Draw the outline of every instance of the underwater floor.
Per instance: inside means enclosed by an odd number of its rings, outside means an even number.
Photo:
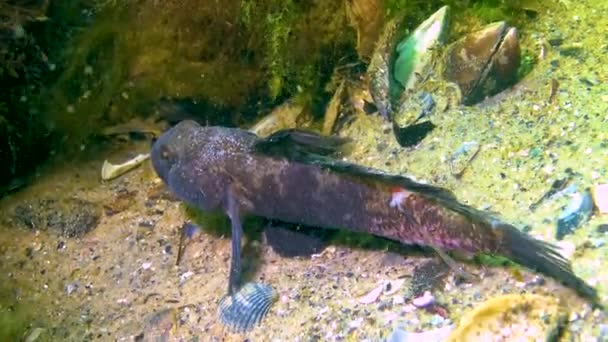
[[[0,201],[0,271],[3,276],[0,292],[0,323],[8,340],[28,337],[30,341],[63,340],[256,341],[375,341],[387,338],[396,327],[406,332],[428,332],[432,335],[409,335],[420,340],[433,340],[452,325],[469,324],[470,330],[496,341],[547,339],[563,326],[562,341],[608,341],[608,311],[596,309],[556,282],[525,269],[485,263],[462,262],[467,271],[481,276],[474,282],[457,281],[434,253],[417,250],[388,250],[381,244],[358,248],[349,243],[334,243],[315,256],[294,258],[279,257],[259,236],[248,248],[256,271],[250,279],[273,285],[280,297],[260,326],[245,335],[230,334],[217,320],[217,306],[227,287],[231,243],[224,230],[205,227],[188,239],[181,262],[176,266],[181,227],[190,220],[181,204],[168,193],[148,163],[118,179],[101,183],[99,173],[104,159],[119,162],[149,149],[149,141],[122,141],[101,153],[84,151],[80,161],[57,161],[46,167],[33,185]],[[389,127],[380,117],[358,114],[339,133],[358,142],[347,160],[407,175],[451,189],[462,202],[498,213],[507,220],[529,228],[529,233],[555,243],[556,220],[575,194],[608,182],[608,30],[606,1],[568,1],[563,13],[548,14],[522,34],[544,46],[546,56],[518,86],[475,107],[464,108],[433,120],[437,127],[416,148],[404,149],[396,143]],[[608,216],[597,211],[557,244],[572,261],[575,273],[597,288],[603,303],[608,299]],[[459,179],[450,174],[449,158],[466,142],[475,142],[481,148]],[[506,294],[515,294],[508,302],[522,301],[521,310],[508,310],[504,301],[484,302]],[[483,304],[491,307],[471,322],[461,322],[461,318]],[[537,203],[555,184],[565,180],[560,192]],[[521,293],[542,295],[532,300]],[[69,228],[91,230],[84,234]],[[560,298],[559,307],[549,298]]]

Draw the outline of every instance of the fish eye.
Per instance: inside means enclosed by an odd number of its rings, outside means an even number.
[[[165,145],[162,145],[160,149],[160,157],[165,160],[169,160],[172,159],[173,154],[169,147]]]

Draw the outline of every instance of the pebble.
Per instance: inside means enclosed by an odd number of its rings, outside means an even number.
[[[413,305],[419,308],[422,308],[430,305],[434,303],[434,296],[429,292],[431,291],[427,291],[423,294],[424,295],[413,299],[412,302]]]
[[[71,284],[67,284],[65,288],[67,294],[70,295],[75,292],[76,292],[78,288],[78,284],[76,283],[69,283]]]

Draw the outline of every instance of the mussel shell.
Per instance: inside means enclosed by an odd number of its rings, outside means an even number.
[[[449,27],[450,9],[447,5],[442,7],[418,26],[413,33],[397,45],[396,50],[396,58],[394,63],[393,78],[406,90],[414,89],[418,83],[415,74],[419,74],[431,64],[435,56],[431,52],[435,47],[443,45],[445,41]]]
[[[277,298],[277,294],[271,286],[258,283],[247,283],[236,293],[232,295],[227,295],[219,302],[218,313],[221,322],[231,330],[237,333],[241,333],[246,332],[254,328],[266,315],[270,308]]]
[[[503,90],[514,83],[517,77],[517,72],[520,62],[520,48],[516,28],[508,28],[495,54],[491,59],[485,78],[481,80],[477,89],[477,94],[473,94],[473,98],[483,99],[486,95],[492,95]]]
[[[517,32],[514,28],[509,28],[505,22],[501,21],[489,25],[480,30],[470,34],[453,43],[447,50],[443,74],[446,79],[459,85],[461,90],[464,104],[469,105],[479,102],[487,96],[495,94],[513,83],[516,78],[516,73],[520,60],[520,53]]]

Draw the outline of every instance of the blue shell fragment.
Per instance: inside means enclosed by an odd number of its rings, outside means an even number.
[[[570,203],[562,212],[558,218],[557,225],[556,237],[559,241],[568,234],[572,233],[584,222],[588,219],[593,209],[593,202],[591,194],[588,190],[583,193],[575,193]]]
[[[277,298],[277,294],[271,286],[258,283],[247,283],[236,293],[232,295],[227,295],[219,302],[218,314],[221,322],[231,330],[237,333],[247,332],[256,326],[266,315],[270,308]]]
[[[197,225],[191,222],[185,222],[182,228],[184,231],[183,233],[185,237],[190,238],[191,238],[197,233],[202,229]]]

